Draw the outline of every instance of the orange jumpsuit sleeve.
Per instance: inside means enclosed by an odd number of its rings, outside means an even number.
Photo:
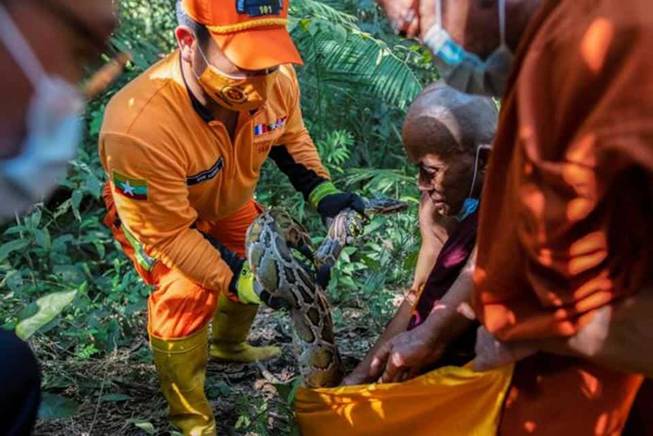
[[[270,153],[270,157],[288,177],[295,188],[308,198],[313,189],[322,183],[330,180],[330,175],[322,163],[317,149],[304,123],[301,108],[301,95],[299,85],[294,68],[290,66],[284,66],[279,74],[285,74],[290,81],[290,86],[287,87],[289,110],[284,132],[276,142]]]
[[[186,175],[180,162],[173,153],[168,153],[127,135],[110,133],[104,135],[101,145],[104,149],[101,153],[111,182],[111,190],[121,221],[143,247],[148,255],[172,268],[176,268],[191,280],[208,289],[219,291],[227,290],[233,274],[228,266],[221,258],[220,254],[200,232],[192,228],[197,216],[196,211],[189,205]],[[131,194],[134,186],[138,187],[135,191],[137,199]],[[124,182],[131,184],[125,190]]]

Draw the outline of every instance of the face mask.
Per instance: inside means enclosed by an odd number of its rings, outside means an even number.
[[[41,64],[4,7],[0,6],[0,38],[33,86],[34,92],[27,113],[26,124],[27,134],[21,146],[19,155],[0,162],[0,218],[6,218],[26,210],[35,203],[43,200],[55,189],[59,182],[66,174],[69,161],[75,157],[76,149],[81,137],[82,127],[82,119],[80,115],[84,107],[84,101],[78,89],[63,79],[46,74]]]
[[[436,0],[436,22],[429,30],[424,39],[424,44],[431,50],[435,57],[435,63],[441,75],[447,84],[465,93],[499,97],[503,96],[511,70],[514,58],[513,54],[506,44],[505,30],[506,26],[505,9],[505,0],[499,0],[499,24],[501,39],[501,45],[484,61],[475,54],[467,51],[453,40],[449,34],[442,26],[442,0]]]
[[[476,152],[473,176],[469,194],[467,198],[464,201],[460,211],[456,216],[456,218],[459,222],[462,221],[470,215],[474,213],[478,210],[479,204],[479,199],[473,197],[475,185],[478,173],[480,157],[481,150],[491,150],[491,146],[487,145],[478,145]]]
[[[206,70],[197,78],[203,89],[210,98],[227,109],[234,111],[249,111],[257,109],[263,105],[267,99],[270,90],[275,82],[277,70],[263,75],[238,77],[225,74],[215,67],[210,64],[200,49],[200,52],[207,66]]]

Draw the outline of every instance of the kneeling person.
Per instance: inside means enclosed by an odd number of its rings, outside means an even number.
[[[345,380],[345,384],[372,383],[380,377],[383,382],[401,381],[438,364],[462,364],[473,356],[475,330],[471,322],[457,309],[464,303],[469,302],[473,288],[472,271],[478,221],[477,212],[489,146],[493,140],[497,123],[497,108],[491,99],[463,94],[441,83],[436,83],[425,89],[410,107],[403,128],[403,139],[408,157],[419,166],[419,188],[422,193],[419,216],[422,239],[413,285],[407,297],[377,343],[355,370]]]
[[[109,179],[103,195],[109,211],[105,221],[145,282],[155,287],[148,300],[148,331],[163,392],[169,404],[171,421],[187,434],[215,434],[214,418],[203,388],[208,355],[224,360],[246,362],[268,359],[279,354],[278,347],[253,347],[245,341],[260,301],[253,289],[253,277],[244,259],[246,229],[261,211],[253,196],[263,162],[270,156],[323,217],[333,216],[348,206],[362,211],[362,200],[358,196],[336,190],[303,123],[298,82],[292,65],[302,61],[286,30],[288,2],[271,1],[263,8],[261,2],[213,0],[183,0],[177,4],[179,25],[175,32],[179,49],[155,65],[119,92],[107,107],[99,145],[101,160]],[[213,319],[211,350],[207,352],[208,324]]]

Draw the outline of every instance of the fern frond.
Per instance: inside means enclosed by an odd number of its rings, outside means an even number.
[[[316,0],[296,0],[291,3],[290,14],[293,17],[320,17],[331,22],[346,25],[355,25],[357,19],[355,16],[342,12],[327,4]]]
[[[296,0],[294,12],[303,16],[296,16],[297,24],[293,28],[293,35],[307,65],[319,64],[321,71],[320,80],[327,82],[343,82],[359,84],[375,95],[389,103],[403,108],[418,95],[422,87],[416,75],[404,59],[400,58],[385,42],[362,30],[356,24],[357,18],[339,11],[332,7],[314,0]]]

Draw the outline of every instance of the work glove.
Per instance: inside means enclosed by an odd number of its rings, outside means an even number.
[[[356,194],[338,190],[332,182],[324,182],[317,186],[309,195],[309,201],[321,216],[324,222],[329,218],[333,218],[345,209],[352,209],[364,216],[365,214],[365,204],[363,198]]]
[[[217,240],[209,235],[204,234],[204,237],[219,251],[223,261],[228,265],[232,272],[233,276],[229,285],[229,293],[237,298],[239,302],[246,304],[253,304],[257,305],[263,303],[274,309],[278,309],[285,306],[283,301],[278,298],[274,297],[257,283],[248,261],[230,250]]]

